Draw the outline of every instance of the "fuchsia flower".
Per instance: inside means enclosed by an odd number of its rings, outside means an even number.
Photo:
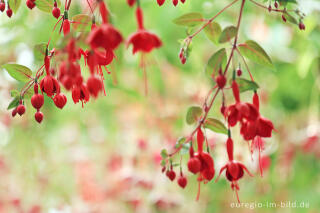
[[[235,126],[238,122],[242,122],[247,120],[251,121],[255,121],[256,120],[258,116],[258,112],[254,105],[249,103],[244,103],[240,101],[240,94],[238,85],[235,79],[232,83],[232,88],[236,103],[228,107],[225,111],[225,117],[227,117],[228,124],[232,127]]]
[[[65,95],[61,93],[58,94],[57,93],[53,99],[54,102],[57,107],[61,109],[64,107],[67,102],[67,99]]]
[[[72,90],[72,96],[74,103],[78,103],[80,99],[81,103],[82,101],[82,107],[83,105],[83,104],[89,101],[90,97],[89,91],[88,90],[85,84],[80,85],[82,86],[75,86]]]
[[[104,23],[99,26],[100,27],[95,27],[90,33],[87,39],[87,41],[91,47],[92,49],[101,48],[112,50],[116,49],[123,40],[122,36],[118,30],[114,28],[111,24]]]
[[[242,126],[241,127],[241,133],[243,136],[245,140],[251,140],[255,138],[256,136],[265,137],[270,137],[272,136],[272,132],[274,128],[273,123],[269,120],[261,116],[259,112],[259,98],[257,93],[254,93],[253,100],[253,104],[255,107],[258,113],[259,113],[256,120],[243,122]]]
[[[92,75],[87,81],[87,87],[90,94],[91,95],[96,98],[98,96],[99,92],[103,90],[103,82],[98,78]]]
[[[56,78],[55,78],[48,73],[47,74],[43,79],[42,79],[40,83],[40,87],[41,91],[47,94],[47,96],[52,97],[54,94],[59,92],[60,90],[60,86]]]
[[[190,154],[190,158],[188,162],[188,167],[189,171],[195,174],[199,174],[198,178],[199,184],[199,188],[197,198],[198,201],[200,194],[200,182],[204,180],[205,183],[213,179],[214,175],[215,175],[214,162],[212,158],[209,153],[203,152],[204,135],[201,129],[202,128],[198,128],[197,134],[198,152],[194,153],[193,148],[191,145],[189,152]]]
[[[128,47],[131,43],[133,46],[133,54],[140,51],[141,52],[150,53],[154,48],[158,48],[162,46],[162,43],[158,36],[145,30],[143,24],[143,17],[142,10],[139,6],[136,11],[136,16],[138,24],[138,31],[130,36],[127,43]]]
[[[233,141],[230,136],[230,131],[229,133],[229,137],[227,140],[226,145],[229,161],[228,163],[223,166],[220,170],[218,178],[217,177],[216,182],[218,181],[220,176],[225,169],[226,171],[226,177],[231,183],[231,187],[236,193],[237,198],[239,203],[241,203],[240,202],[238,194],[239,186],[237,181],[243,177],[245,171],[251,176],[253,176],[248,170],[245,165],[241,164],[243,163],[238,162],[233,159]]]

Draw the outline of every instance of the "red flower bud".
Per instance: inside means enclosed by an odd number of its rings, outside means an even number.
[[[12,113],[12,117],[15,117],[17,113],[17,108],[16,108],[14,109],[13,109]]]
[[[240,76],[242,75],[242,71],[243,70],[239,69],[237,71],[237,76],[241,77]]]
[[[52,14],[57,20],[59,18],[61,13],[59,8],[58,7],[54,7],[52,10]]]
[[[136,3],[136,0],[127,0],[128,5],[131,7]]]
[[[272,11],[272,7],[273,6],[269,5],[268,10],[270,13]]]
[[[35,113],[35,120],[39,123],[41,123],[43,119],[43,113],[39,111]]]
[[[164,4],[165,0],[157,0],[158,5],[161,6]]]
[[[166,176],[172,181],[175,179],[176,175],[174,171],[173,170],[169,170],[166,172]]]
[[[172,0],[173,5],[176,6],[178,4],[178,0]]]
[[[88,79],[87,84],[87,86],[89,93],[95,97],[95,99],[98,95],[101,90],[102,92],[103,86],[103,82],[101,80],[94,76],[92,76]]]
[[[178,183],[181,188],[185,188],[187,184],[187,178],[183,176],[180,176],[178,180]]]
[[[0,10],[2,13],[5,9],[5,2],[0,2]]]
[[[219,88],[222,89],[225,87],[226,81],[226,77],[222,74],[221,74],[216,78],[216,82]]]
[[[13,12],[12,12],[11,8],[8,8],[6,12],[7,15],[10,19],[11,17]]]
[[[35,5],[34,1],[30,0],[27,0],[26,3],[27,7],[32,10],[36,5]]]
[[[282,20],[285,22],[287,22],[287,20],[284,14],[282,16]]]
[[[31,99],[31,103],[32,105],[35,109],[39,109],[43,106],[44,102],[44,98],[42,94],[34,94]]]
[[[22,104],[20,104],[17,108],[17,113],[21,116],[25,113],[25,109],[26,110],[24,105]]]
[[[64,107],[67,102],[67,99],[65,95],[61,93],[58,94],[57,93],[53,99],[54,102],[57,107],[61,109]]]
[[[301,30],[305,30],[305,26],[303,22],[300,22],[299,25],[299,29]]]

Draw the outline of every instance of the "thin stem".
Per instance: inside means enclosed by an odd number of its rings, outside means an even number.
[[[92,14],[93,14],[93,10],[89,1],[90,0],[86,0]]]
[[[232,49],[229,57],[228,62],[225,69],[224,74],[225,76],[227,72],[230,65],[230,63],[234,54],[235,49],[236,49],[238,38],[240,25],[241,23],[242,15],[244,7],[245,1],[247,0],[242,0],[239,16],[237,25],[236,29],[237,27],[237,32],[235,37]]]
[[[227,9],[237,2],[239,0],[235,0],[232,2],[220,11],[213,17],[208,20],[200,29],[188,37],[190,39],[191,39],[197,35],[199,33],[207,26],[217,17]]]

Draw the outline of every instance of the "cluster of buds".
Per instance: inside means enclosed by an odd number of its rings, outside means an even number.
[[[13,13],[12,9],[10,8],[9,1],[7,3],[7,7],[6,14],[10,19]],[[3,12],[4,12],[6,8],[6,4],[5,4],[4,0],[0,0],[0,11]]]
[[[158,5],[161,6],[165,3],[165,0],[157,0]],[[177,6],[177,5],[179,2],[179,0],[172,0],[173,5],[176,6]],[[185,3],[186,0],[180,0],[181,3]]]

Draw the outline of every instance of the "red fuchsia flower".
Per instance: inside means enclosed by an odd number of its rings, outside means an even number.
[[[138,31],[130,36],[127,43],[128,47],[131,43],[133,46],[133,54],[140,51],[146,53],[151,52],[154,48],[158,48],[162,46],[162,43],[158,36],[145,30],[143,24],[143,17],[142,10],[139,6],[136,11],[136,16],[138,24]]]
[[[88,90],[85,84],[80,85],[82,86],[75,86],[72,90],[72,96],[74,103],[78,103],[80,99],[81,103],[82,101],[82,107],[83,105],[83,104],[89,101],[90,97],[89,91]]]
[[[54,102],[57,107],[61,109],[64,107],[67,102],[67,98],[66,97],[63,93],[59,93],[58,95],[57,93],[53,99]]]
[[[205,139],[202,131],[200,127],[199,129],[198,127],[197,134],[198,152],[194,153],[193,148],[191,145],[189,152],[190,154],[190,158],[188,162],[188,167],[189,171],[195,174],[199,174],[198,178],[199,186],[198,194],[196,199],[198,200],[200,195],[200,182],[204,181],[204,183],[205,183],[213,179],[214,175],[215,175],[214,162],[212,158],[209,153],[203,152],[203,144]]]
[[[215,182],[217,182],[218,181],[220,176],[225,169],[226,171],[226,177],[231,183],[231,187],[236,193],[237,199],[240,204],[238,193],[239,188],[238,181],[238,180],[242,178],[244,174],[244,170],[245,171],[251,176],[253,176],[248,170],[245,165],[241,164],[243,163],[238,162],[233,159],[233,141],[230,136],[230,129],[229,131],[229,136],[226,143],[226,147],[229,160],[229,162],[223,166],[220,170],[219,175]]]
[[[103,22],[100,27],[93,27],[87,39],[87,43],[91,46],[92,50],[100,47],[105,49],[106,50],[112,50],[112,51],[118,47],[123,40],[121,33],[110,24],[108,22],[108,11],[103,1],[99,1],[99,6],[100,12]]]
[[[79,64],[76,62],[63,62],[60,64],[59,73],[59,80],[67,90],[73,89],[71,88],[74,86],[80,86],[82,83],[81,69]]]
[[[31,103],[34,108],[38,110],[39,109],[43,106],[44,102],[44,98],[42,94],[38,94],[38,83],[35,83],[34,88],[34,93],[35,93],[31,98]]]
[[[262,117],[259,112],[259,98],[257,93],[255,91],[253,98],[253,104],[259,114],[258,115],[256,120],[251,120],[245,121],[243,122],[241,127],[241,131],[240,131],[243,136],[245,140],[251,140],[255,138],[256,136],[265,137],[270,137],[272,136],[272,132],[274,128],[273,123],[269,120],[265,118]]]
[[[101,26],[99,27],[95,27],[90,33],[87,39],[87,43],[91,46],[92,49],[101,48],[113,50],[117,48],[123,40],[122,36],[118,30],[116,29],[110,24],[104,23],[106,24],[101,24]]]
[[[236,103],[232,105],[229,106],[225,111],[225,117],[227,117],[227,119],[229,126],[233,127],[234,126],[239,122],[243,122],[245,120],[254,121],[256,120],[258,116],[258,112],[256,108],[253,104],[247,103],[242,103],[240,100],[240,95],[239,88],[237,82],[233,79],[232,86],[233,94],[236,101]]]
[[[91,76],[87,81],[87,88],[91,96],[92,95],[95,99],[98,96],[99,92],[103,90],[103,82],[98,78],[94,76]]]
[[[103,66],[106,68],[105,66],[109,65],[113,60],[115,57],[115,56],[112,50],[108,49],[104,50],[106,51],[102,51],[95,49],[90,51],[88,50],[84,51],[82,50],[80,51],[82,55],[83,55],[85,59],[85,63],[88,64],[91,74],[94,74],[95,72],[95,68],[98,67],[98,74],[103,74],[99,72],[103,71],[102,70],[101,67]]]

